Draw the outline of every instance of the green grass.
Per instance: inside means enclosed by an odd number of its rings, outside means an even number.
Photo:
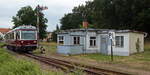
[[[144,50],[145,48],[145,51],[141,53],[134,54],[130,56],[114,56],[114,60],[117,61],[126,61],[124,60],[129,61],[136,61],[134,62],[139,61],[150,61],[150,42],[146,42],[145,45]],[[98,53],[96,54],[89,54],[79,55],[75,55],[75,57],[80,57],[83,58],[81,57],[86,58],[93,59],[99,61],[111,61],[111,57],[108,55],[106,55]],[[41,42],[43,43],[39,43],[43,46],[44,46],[44,48],[48,51],[46,52],[52,53],[56,53],[56,46],[57,44],[53,42],[49,43],[45,42]]]
[[[78,71],[78,70],[74,73],[67,73],[67,74],[59,70],[60,71],[50,71],[50,70],[48,71],[40,69],[39,65],[34,63],[34,62],[27,60],[16,58],[15,57],[15,56],[9,54],[4,48],[0,48],[0,75],[83,75],[83,73]],[[4,45],[4,43],[0,43],[0,46]]]
[[[118,64],[116,65],[120,64],[119,65],[129,66],[130,68],[139,69],[150,71],[150,42],[146,42],[145,45],[144,50],[145,48],[145,51],[141,53],[137,53],[129,56],[114,56],[114,60],[112,63],[111,58],[111,57],[107,55],[99,54],[101,53],[93,54],[88,54],[75,56],[75,57],[80,58],[86,59],[89,60],[87,59],[94,60],[95,60],[99,62],[108,62],[114,64]]]
[[[8,53],[4,50],[6,49],[0,48],[0,75],[42,75],[42,71],[40,70],[38,66],[34,65],[30,62],[28,62],[24,60],[20,60],[16,59]]]
[[[40,44],[47,50],[52,53],[56,53],[57,45],[57,43],[53,42],[50,43],[46,42],[41,42]]]
[[[114,56],[114,60],[116,58],[117,61],[120,61],[126,59],[128,61],[133,61],[131,60],[138,61],[142,61],[140,60],[146,61],[150,61],[150,42],[146,42],[145,45],[144,50],[145,48],[145,51],[141,53],[137,53],[130,56]],[[109,61],[111,57],[108,55],[106,55],[98,53],[96,54],[92,54],[78,55],[81,57],[90,58],[91,59],[105,61]]]
[[[58,75],[56,71],[56,73],[54,72],[45,72],[40,69],[38,65],[33,64],[33,63],[26,60],[17,59],[13,56],[8,53],[5,49],[1,48],[0,49],[0,75]],[[4,44],[0,43],[0,46]],[[60,73],[59,75],[61,75]]]
[[[131,67],[132,68],[146,70],[150,71],[150,42],[148,42],[146,41],[144,49],[145,49],[145,51],[141,53],[131,54],[133,55],[127,56],[114,56],[114,60],[112,63],[111,58],[109,55],[99,54],[101,53],[94,54],[90,54],[76,55],[70,56],[66,58],[70,58],[74,57],[88,60],[93,60],[99,62],[106,62],[118,65],[122,65]],[[46,54],[51,54],[49,53],[55,54],[56,52],[56,46],[57,44],[53,42],[51,43],[42,42],[41,44],[45,47],[48,53]]]
[[[56,53],[57,45],[55,42],[50,42],[52,43],[46,42],[40,42],[40,46],[44,47],[45,51],[46,49],[46,54],[55,54]],[[34,52],[34,53],[39,54],[41,54],[40,51],[41,53],[40,49],[36,49]]]
[[[131,54],[133,55],[127,56],[114,56],[114,60],[112,63],[111,58],[109,55],[99,54],[101,53],[93,54],[89,54],[75,55],[67,57],[65,58],[71,58],[73,57],[81,59],[96,61],[96,62],[109,63],[120,66],[128,66],[130,68],[135,69],[139,69],[143,70],[150,71],[150,42],[148,41],[145,42],[145,48],[144,46],[145,51],[141,53]],[[53,42],[49,43],[43,42],[40,44],[44,46],[45,49],[46,47],[46,55],[55,54],[56,54],[57,47],[56,49],[57,44]]]

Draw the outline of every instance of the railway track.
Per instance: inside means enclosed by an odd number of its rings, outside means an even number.
[[[94,67],[92,66],[86,65],[82,65],[78,63],[72,62],[67,61],[58,59],[56,58],[49,58],[45,57],[32,54],[24,54],[25,56],[35,59],[39,61],[55,67],[58,68],[59,68],[67,72],[69,71],[70,72],[75,72],[76,70],[80,70],[85,72],[90,75],[130,75],[130,74],[119,72],[114,71],[110,70],[103,69]]]

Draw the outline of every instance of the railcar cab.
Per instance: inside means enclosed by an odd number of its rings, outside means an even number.
[[[16,50],[27,51],[31,51],[37,48],[37,31],[36,27],[27,25],[25,26],[26,25],[18,27],[13,30],[9,32],[5,35],[5,39],[8,46],[8,48],[10,48]]]

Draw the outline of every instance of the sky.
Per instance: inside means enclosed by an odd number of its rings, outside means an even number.
[[[64,15],[65,14],[72,12],[73,7],[83,4],[85,4],[85,1],[90,1],[88,0],[0,0],[0,28],[12,28],[13,26],[13,22],[11,22],[12,20],[12,16],[15,16],[16,15],[18,10],[22,7],[30,5],[31,6],[34,8],[39,4],[41,6],[47,6],[48,8],[48,9],[43,11],[43,14],[44,12],[46,18],[48,19],[48,24],[47,22],[48,28],[47,26],[47,31],[52,31],[56,29],[56,27],[57,23],[60,27],[60,20]]]

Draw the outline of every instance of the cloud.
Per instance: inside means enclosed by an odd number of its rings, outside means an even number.
[[[45,6],[49,7],[47,8],[49,9],[42,12],[44,13],[46,18],[48,19],[48,24],[47,22],[48,27],[47,29],[48,31],[52,31],[56,28],[56,24],[59,24],[60,26],[59,21],[61,18],[62,17],[63,17],[65,13],[67,13],[71,12],[72,8],[75,6],[77,6],[81,4],[85,4],[85,1],[89,1],[87,0],[1,0],[0,3],[0,11],[1,9],[0,16],[0,29],[1,27],[6,28],[11,28],[13,25],[12,21],[11,23],[12,17],[13,16],[15,16],[18,10],[22,7],[29,5],[33,7],[34,8],[39,4]]]

